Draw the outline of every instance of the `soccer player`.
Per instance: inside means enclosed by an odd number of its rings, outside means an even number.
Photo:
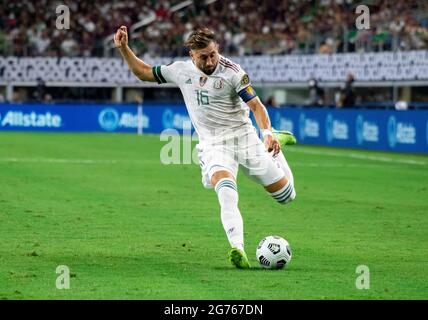
[[[263,186],[270,195],[281,204],[286,204],[296,197],[293,175],[281,150],[281,145],[296,143],[292,133],[273,130],[265,107],[257,96],[251,85],[249,77],[241,67],[219,54],[219,47],[213,31],[207,28],[198,29],[191,34],[186,43],[189,49],[190,59],[186,61],[178,61],[167,65],[151,66],[136,57],[128,45],[127,27],[123,26],[117,30],[113,41],[132,72],[141,80],[162,83],[174,83],[180,88],[191,120],[199,138],[197,148],[202,174],[202,181],[205,187],[214,189],[217,194],[221,209],[221,220],[228,239],[232,248],[229,253],[229,259],[236,267],[245,269],[251,267],[244,249],[243,220],[238,207],[237,177],[238,167],[241,167],[248,176]],[[262,133],[263,143],[249,117],[249,109],[253,112],[258,126]]]

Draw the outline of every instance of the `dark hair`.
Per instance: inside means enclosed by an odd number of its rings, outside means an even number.
[[[195,50],[202,49],[208,46],[210,42],[215,42],[216,44],[216,37],[214,31],[206,27],[202,28],[200,28],[192,32],[191,34],[185,43],[186,46],[191,50]]]

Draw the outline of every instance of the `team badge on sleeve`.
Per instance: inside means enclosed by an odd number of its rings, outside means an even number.
[[[245,73],[241,80],[241,85],[245,85],[249,84],[250,80],[248,75],[246,74]]]

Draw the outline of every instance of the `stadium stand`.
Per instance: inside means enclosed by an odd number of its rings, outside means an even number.
[[[370,7],[370,30],[355,29],[356,7],[362,2],[351,0],[269,0],[258,2],[247,0],[200,0],[135,0],[114,2],[105,0],[82,1],[70,0],[62,1],[70,10],[70,29],[60,30],[55,27],[57,2],[52,0],[0,1],[0,101],[15,101],[38,100],[37,88],[41,82],[46,86],[49,100],[59,101],[76,99],[105,100],[118,102],[129,101],[143,87],[145,97],[155,100],[161,97],[181,101],[181,97],[174,88],[161,88],[154,93],[148,87],[157,85],[139,81],[128,69],[114,47],[111,35],[122,24],[129,27],[130,45],[136,54],[151,64],[166,64],[188,54],[183,44],[192,29],[206,24],[217,31],[222,54],[231,58],[248,72],[262,98],[266,100],[272,98],[280,104],[307,104],[309,93],[308,84],[310,79],[316,79],[325,92],[324,105],[335,105],[336,97],[349,73],[355,76],[356,104],[373,103],[380,107],[385,105],[392,106],[399,100],[405,100],[412,106],[428,102],[426,91],[428,87],[428,2],[419,0],[372,0],[364,3]]]
[[[361,1],[345,0],[322,0],[304,1],[284,0],[280,1],[270,0],[259,2],[249,0],[235,1],[218,0],[210,1],[187,1],[188,5],[183,5],[181,10],[171,10],[175,5],[186,2],[184,0],[160,1],[134,0],[123,2],[113,2],[104,0],[84,1],[67,0],[63,3],[70,8],[70,29],[66,32],[55,29],[56,9],[57,2],[49,0],[23,1],[2,1],[0,8],[0,54],[18,56],[101,56],[105,54],[105,38],[119,26],[123,24],[129,27],[149,17],[153,18],[149,26],[139,29],[132,35],[134,48],[138,54],[148,54],[152,56],[181,56],[186,54],[183,43],[190,31],[201,25],[207,25],[219,31],[219,39],[223,52],[228,55],[246,55],[306,53],[363,52],[398,50],[416,50],[428,48],[428,2],[419,0],[370,0],[371,26],[370,30],[355,30],[355,7]]]

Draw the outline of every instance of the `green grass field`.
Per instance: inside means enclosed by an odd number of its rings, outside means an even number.
[[[296,201],[286,206],[278,205],[263,189],[241,174],[238,180],[240,206],[245,225],[246,249],[253,266],[250,270],[237,270],[227,260],[229,245],[221,225],[218,203],[215,192],[203,188],[198,165],[161,165],[159,156],[162,143],[156,135],[82,134],[2,133],[0,139],[0,299],[428,299],[428,157],[296,145],[286,149],[286,156],[295,174],[297,195]],[[293,259],[287,269],[276,271],[262,270],[255,259],[256,246],[265,235],[280,235],[288,239],[293,249]],[[55,285],[58,276],[55,272],[58,265],[67,265],[71,271],[70,289],[58,290]],[[370,290],[356,289],[356,267],[364,264],[370,269]]]

